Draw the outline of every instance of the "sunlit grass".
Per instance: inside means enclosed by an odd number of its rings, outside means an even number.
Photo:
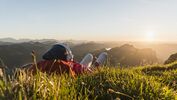
[[[174,100],[176,95],[177,85],[176,83],[177,79],[177,71],[175,63],[164,66],[159,65],[159,69],[165,68],[167,70],[162,70],[158,70],[158,66],[152,66],[147,70],[147,66],[141,67],[127,68],[123,69],[117,68],[104,67],[99,70],[91,74],[86,74],[80,75],[74,80],[71,75],[65,74],[60,76],[55,74],[51,75],[48,75],[44,73],[39,72],[35,76],[22,70],[18,70],[14,78],[9,80],[5,77],[1,78],[0,83],[0,98],[5,100],[10,99],[29,100],[46,100],[50,99],[55,100],[77,100],[100,99],[98,100],[108,99],[108,100],[117,98],[122,99],[130,99],[141,100],[143,99],[148,100],[158,100],[156,99],[164,100]],[[152,72],[153,73],[155,72],[160,74],[148,74]]]

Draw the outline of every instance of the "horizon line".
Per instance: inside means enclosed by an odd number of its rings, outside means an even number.
[[[150,44],[163,43],[170,43],[175,44],[173,43],[177,44],[177,41],[166,41],[162,40],[158,41],[160,40],[156,41],[150,41],[136,40],[104,40],[106,41],[102,40],[86,40],[82,39],[84,40],[78,39],[62,39],[48,38],[21,38],[7,37],[2,37],[4,38],[0,38],[0,40],[3,39],[13,39],[18,41],[21,40],[26,40],[24,39],[32,41],[35,40],[33,41],[38,40],[48,40],[63,41],[79,41],[94,42],[131,42],[146,43]]]

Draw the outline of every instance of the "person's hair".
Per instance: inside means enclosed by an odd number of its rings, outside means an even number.
[[[43,59],[48,60],[56,60],[54,59],[58,60],[62,60],[66,61],[67,59],[67,51],[65,47],[59,44],[57,44],[55,45],[43,55]]]

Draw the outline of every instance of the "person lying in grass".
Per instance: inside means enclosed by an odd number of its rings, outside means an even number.
[[[90,53],[85,56],[80,63],[75,61],[74,62],[74,57],[71,50],[68,45],[62,44],[55,44],[57,45],[53,45],[53,47],[46,52],[43,56],[43,59],[45,60],[40,61],[36,64],[35,64],[29,69],[34,73],[36,73],[37,70],[50,74],[54,73],[61,74],[67,72],[65,73],[69,73],[74,77],[79,74],[86,72],[92,73],[91,72],[93,71],[93,67],[91,66],[97,67],[101,65],[105,62],[107,58],[107,54],[106,52],[102,52],[98,57],[94,63],[93,65],[93,60],[94,58],[92,54],[90,54]]]

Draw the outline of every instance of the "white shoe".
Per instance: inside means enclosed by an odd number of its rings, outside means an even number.
[[[88,54],[84,57],[80,63],[82,65],[86,68],[87,68],[91,67],[93,60],[93,55],[89,53],[90,54]]]
[[[97,65],[95,66],[99,66],[103,65],[106,60],[108,55],[107,52],[102,52],[98,57],[95,63]]]

